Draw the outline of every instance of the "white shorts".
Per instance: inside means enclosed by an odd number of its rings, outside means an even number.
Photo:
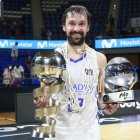
[[[48,139],[51,140],[101,140],[100,131],[100,126],[98,122],[98,120],[95,121],[97,122],[93,123],[95,124],[88,127],[82,129],[82,128],[79,130],[80,129],[76,130],[70,130],[70,129],[66,131],[64,130],[65,131],[61,130],[58,130],[56,134],[56,138],[52,139]]]

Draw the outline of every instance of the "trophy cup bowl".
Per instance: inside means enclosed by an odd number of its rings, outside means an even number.
[[[33,130],[32,137],[41,138],[54,138],[55,136],[55,126],[57,119],[57,115],[59,111],[60,103],[58,99],[58,93],[62,91],[65,83],[63,79],[63,75],[66,67],[65,60],[62,55],[58,52],[52,51],[39,51],[41,52],[37,53],[33,59],[32,63],[32,67],[31,74],[32,72],[32,77],[37,78],[39,81],[44,83],[44,86],[39,87],[33,90],[34,99],[36,99],[42,97],[46,97],[47,99],[47,105],[44,107],[36,107],[35,112],[35,117],[36,119],[41,121],[42,123],[42,125],[33,128]]]
[[[132,90],[132,88],[137,81],[138,79],[137,70],[136,72],[136,67],[127,59],[123,57],[116,57],[112,59],[111,59],[107,64],[105,68],[104,83],[105,81],[105,93],[106,93],[103,97],[103,102],[106,103],[115,103],[128,102],[133,101],[139,99],[140,99],[140,94],[138,90]]]

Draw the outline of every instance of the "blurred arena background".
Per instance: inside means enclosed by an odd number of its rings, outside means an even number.
[[[87,37],[86,42],[93,48],[106,54],[108,60],[114,57],[120,56],[128,59],[137,67],[138,76],[140,76],[139,70],[140,64],[140,0],[19,0],[0,0],[0,70],[0,126],[13,124],[16,125],[21,124],[36,123],[36,120],[34,120],[34,106],[32,98],[32,90],[39,86],[39,82],[35,79],[31,77],[31,70],[28,66],[26,61],[29,56],[32,59],[37,52],[41,49],[49,49],[53,50],[60,43],[66,40],[65,34],[62,30],[61,21],[63,12],[67,8],[72,5],[82,5],[86,7],[89,11],[91,15],[91,27]],[[110,116],[101,116],[101,124],[120,123],[125,122],[140,122],[140,101],[120,104],[120,109],[114,114]],[[4,70],[10,65],[15,66],[18,64],[23,67],[24,71],[24,78],[20,82],[20,87],[13,84],[6,88],[3,84],[3,76]],[[103,125],[102,130],[103,140],[111,140],[109,139],[120,140],[131,140],[135,138],[134,136],[136,132],[130,136],[124,138],[120,137],[122,127],[116,128],[114,132],[119,131],[116,135],[118,138],[106,138],[106,135],[110,135],[104,130],[105,125]],[[18,57],[15,61],[11,57],[11,49],[15,42],[19,43],[18,53]],[[140,89],[140,83],[139,78],[136,84],[135,83],[134,89]],[[107,125],[110,129],[106,128],[107,132],[113,133],[111,128],[116,126]],[[140,127],[140,123],[138,123],[133,126],[129,125],[132,128]],[[126,126],[124,126],[123,131],[125,136],[130,134],[128,132],[124,132]],[[4,135],[3,132],[0,131],[0,135]],[[0,137],[0,139],[4,139],[4,137]],[[104,40],[105,44],[102,44]],[[103,117],[105,120],[102,121]],[[138,137],[135,139],[139,139]]]

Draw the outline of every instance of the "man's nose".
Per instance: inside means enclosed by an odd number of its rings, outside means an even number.
[[[78,31],[76,32],[80,31],[80,26],[79,25],[75,25],[74,30],[74,31]]]

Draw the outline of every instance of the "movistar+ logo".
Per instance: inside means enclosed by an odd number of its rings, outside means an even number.
[[[37,44],[37,48],[38,48],[42,49],[47,47],[47,41],[41,41],[43,42],[38,42]]]
[[[8,46],[8,41],[6,40],[2,41],[0,41],[0,48],[6,48],[4,47]]]
[[[102,42],[102,48],[110,48],[117,47],[117,40],[115,39],[105,40],[105,38]]]

